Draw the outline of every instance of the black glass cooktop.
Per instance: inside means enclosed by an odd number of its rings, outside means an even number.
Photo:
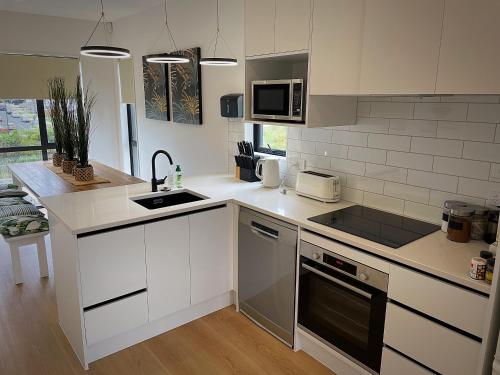
[[[372,241],[394,248],[398,248],[409,243],[434,232],[441,228],[436,225],[390,213],[358,205],[355,205],[350,207],[310,218],[308,220],[328,226]]]

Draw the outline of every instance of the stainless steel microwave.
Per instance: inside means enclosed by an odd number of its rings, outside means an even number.
[[[285,120],[286,121],[300,122],[304,121],[304,111],[305,107],[304,102],[304,79],[290,79],[288,80],[266,80],[252,81],[252,93],[251,114],[252,118],[259,119]]]

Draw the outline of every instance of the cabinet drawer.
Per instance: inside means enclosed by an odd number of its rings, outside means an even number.
[[[124,229],[78,238],[78,246],[82,292],[83,308],[140,290],[146,287],[146,268],[145,259],[144,226],[140,225]]]
[[[382,354],[382,359],[381,370],[380,375],[432,375],[434,374],[423,367],[409,360],[397,353],[392,350],[385,347]]]
[[[388,302],[385,323],[384,342],[407,356],[444,375],[469,375],[475,373],[479,357],[480,343],[472,339],[391,303]]]
[[[389,298],[435,318],[478,337],[482,337],[482,332],[485,314],[488,298],[461,288],[405,268],[391,265],[390,272],[388,294]]]
[[[84,312],[85,331],[86,335],[87,347],[96,343],[138,327],[147,323],[148,319],[147,296],[147,292],[143,292],[136,295],[122,299],[88,311]]]

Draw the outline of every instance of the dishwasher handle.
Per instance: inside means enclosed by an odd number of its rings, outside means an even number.
[[[252,220],[251,225],[251,229],[253,233],[257,234],[261,234],[267,237],[277,240],[279,239],[279,231],[276,230],[268,227],[264,225],[258,223]]]

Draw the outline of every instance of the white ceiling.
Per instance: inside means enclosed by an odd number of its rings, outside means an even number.
[[[0,10],[35,14],[73,18],[97,21],[100,16],[100,0],[0,0]],[[163,3],[163,0],[103,0],[105,15],[108,21],[114,20],[140,12],[156,5]]]

